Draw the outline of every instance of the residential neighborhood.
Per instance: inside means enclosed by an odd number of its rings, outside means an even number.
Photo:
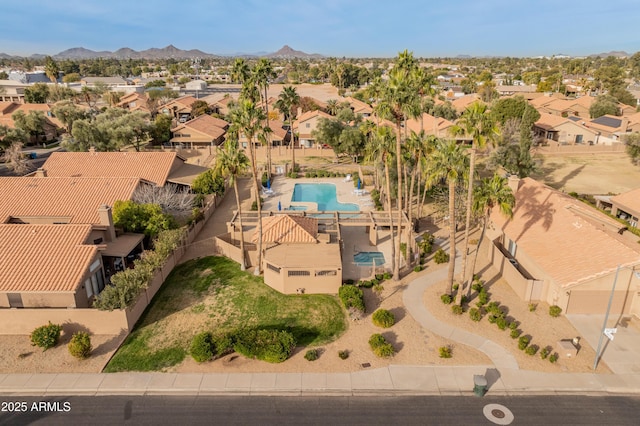
[[[126,394],[128,387],[143,395],[166,392],[225,395],[235,392],[347,393],[492,395],[594,393],[638,396],[640,381],[640,54],[529,56],[427,57],[404,48],[394,57],[327,57],[284,48],[270,55],[218,55],[169,47],[97,52],[82,48],[41,56],[0,55],[0,395],[52,394],[54,380],[74,380],[63,391]],[[84,389],[90,375],[97,383]]]

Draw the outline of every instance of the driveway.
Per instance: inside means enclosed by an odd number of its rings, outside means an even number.
[[[626,317],[620,318],[616,315],[610,317],[606,327],[618,329],[612,342],[605,336],[602,341],[602,359],[614,374],[640,374],[640,322],[637,318],[630,319]],[[601,332],[605,315],[566,315],[581,337],[581,344],[589,344],[596,352]]]

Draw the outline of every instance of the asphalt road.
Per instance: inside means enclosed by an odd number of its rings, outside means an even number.
[[[246,396],[107,396],[85,397],[11,397],[1,396],[0,425],[108,425],[129,424],[172,425],[214,424],[219,425],[368,425],[478,425],[507,424],[511,413],[513,425],[637,425],[640,410],[640,397],[601,396],[461,397],[387,397],[369,396],[347,397],[314,397],[310,396],[278,397]],[[501,404],[507,411],[494,411],[499,423],[489,421],[482,411],[489,404]],[[41,402],[54,403],[47,406]],[[25,412],[15,411],[24,408]]]

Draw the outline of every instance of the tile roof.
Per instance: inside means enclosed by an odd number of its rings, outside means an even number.
[[[283,129],[283,122],[278,120],[270,120],[269,122],[269,126],[273,132],[273,136],[276,136],[279,140],[283,140],[286,136],[288,134],[288,130]]]
[[[84,244],[91,232],[91,225],[36,225],[0,224],[0,292],[73,292],[81,283],[90,265],[97,256],[98,250],[97,246]]]
[[[625,207],[636,212],[640,212],[640,188],[636,188],[627,192],[611,197],[611,201],[618,205]]]
[[[569,119],[558,115],[547,113],[540,114],[540,118],[537,122],[533,123],[538,127],[548,130],[552,129],[570,120]]]
[[[282,214],[268,217],[262,219],[262,225],[263,243],[277,243],[281,244],[290,243],[317,243],[318,225],[317,219],[313,218]],[[258,236],[256,232],[251,240],[257,243]]]
[[[449,128],[455,124],[450,121],[440,117],[435,117],[427,113],[423,113],[423,128],[426,134],[434,134],[437,136],[441,134],[444,135]],[[408,131],[409,129],[417,133],[420,131],[420,119],[411,119],[407,120]]]
[[[175,163],[183,163],[184,159],[173,152],[53,152],[43,165],[48,177],[137,177],[163,187]]]
[[[172,130],[173,133],[179,132],[184,129],[192,129],[208,136],[215,140],[223,136],[225,133],[224,127],[229,125],[226,121],[204,114],[193,119],[181,124]],[[181,140],[187,140],[185,137],[181,137]],[[223,127],[219,126],[223,123]]]
[[[12,217],[21,218],[35,217],[68,218],[70,224],[96,224],[100,223],[98,208],[104,204],[111,206],[118,200],[130,200],[140,181],[138,178],[89,178],[67,177],[0,177],[0,223],[5,223]]]
[[[506,236],[517,244],[517,250],[521,250],[554,280],[559,286],[568,287],[582,283],[615,270],[618,265],[640,264],[640,254],[625,244],[619,236],[606,229],[622,226],[598,211],[567,195],[529,178],[525,178],[520,181],[520,186],[515,195],[516,203],[513,218],[506,218],[494,209],[491,218],[498,228],[502,229]]]

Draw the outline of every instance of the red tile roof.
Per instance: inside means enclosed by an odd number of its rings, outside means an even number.
[[[291,216],[284,214],[280,215],[267,217],[262,219],[263,243],[277,243],[281,244],[288,243],[317,243],[318,225],[317,219],[313,218],[297,216]],[[251,240],[257,243],[258,236],[256,232]]]
[[[98,251],[97,245],[84,244],[91,232],[91,225],[34,225],[0,224],[0,292],[73,292],[81,283],[92,262],[96,259]]]

